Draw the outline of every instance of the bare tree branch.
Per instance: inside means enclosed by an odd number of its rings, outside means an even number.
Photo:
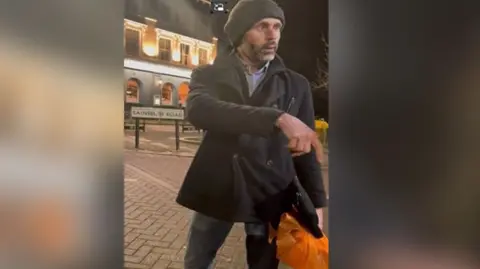
[[[324,65],[322,65],[322,61],[319,59],[317,61],[317,79],[312,83],[314,87],[314,88],[328,90],[328,82],[329,78],[328,73],[328,43],[325,37],[323,36],[322,35],[322,40],[324,48]]]

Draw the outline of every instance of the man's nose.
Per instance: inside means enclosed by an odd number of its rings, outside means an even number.
[[[267,40],[276,40],[278,37],[278,30],[271,28],[269,28],[266,33],[266,36]]]

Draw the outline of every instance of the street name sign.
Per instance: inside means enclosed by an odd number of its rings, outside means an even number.
[[[151,119],[155,119],[176,120],[184,120],[184,110],[179,108],[168,108],[146,107],[132,107],[131,110],[131,114],[132,118]]]

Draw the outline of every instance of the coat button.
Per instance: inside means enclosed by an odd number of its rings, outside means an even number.
[[[273,166],[273,161],[272,160],[268,160],[266,164],[268,165],[266,166],[271,166],[269,167]]]
[[[275,104],[271,107],[276,108],[278,108],[278,106],[279,105]]]
[[[238,154],[234,154],[233,157],[233,158],[237,159],[238,158]]]

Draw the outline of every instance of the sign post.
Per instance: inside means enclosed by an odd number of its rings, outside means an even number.
[[[135,119],[135,148],[138,149],[139,147],[139,134],[140,136],[139,127],[139,119],[146,119],[175,120],[175,130],[176,150],[179,151],[180,142],[178,121],[184,120],[184,111],[182,108],[168,107],[131,107],[131,117]]]
[[[139,141],[140,125],[140,120],[139,118],[135,118],[135,148],[138,149],[139,147]]]
[[[176,146],[176,150],[178,151],[180,147],[179,129],[179,121],[177,120],[175,120],[175,132]]]

